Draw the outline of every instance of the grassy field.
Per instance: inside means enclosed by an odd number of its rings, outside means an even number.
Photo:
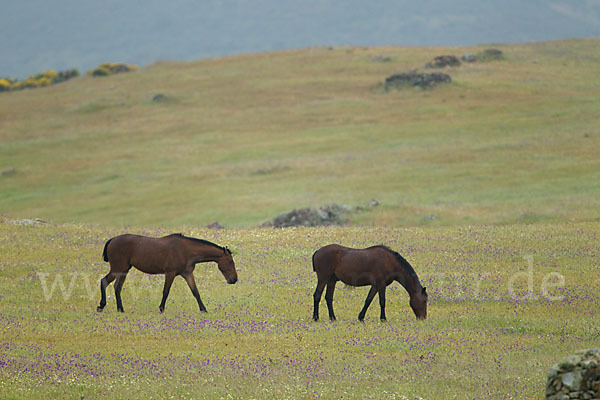
[[[487,48],[356,47],[316,48],[185,62],[161,61],[135,72],[102,78],[82,77],[45,88],[0,94],[0,398],[102,398],[311,399],[542,399],[547,371],[556,362],[579,349],[600,346],[600,271],[598,267],[600,224],[600,38],[495,46],[504,52],[504,59],[445,69],[454,82],[431,90],[409,89],[385,92],[381,83],[391,74],[420,69],[437,55],[475,53]],[[183,279],[175,280],[164,315],[157,313],[164,279],[131,271],[123,290],[124,314],[117,313],[111,285],[106,310],[98,314],[99,280],[109,269],[100,256],[106,239],[125,232],[158,236],[176,231],[232,247],[241,281],[229,286],[214,264],[198,264],[195,276],[209,314],[201,314]],[[416,321],[408,305],[408,294],[396,284],[387,291],[387,323],[379,322],[378,301],[374,301],[363,324],[356,320],[368,290],[339,285],[334,298],[338,322],[312,321],[312,295],[317,281],[310,262],[314,250],[333,242],[357,248],[384,243],[410,260],[431,297],[427,321]],[[381,205],[352,215],[345,227],[260,229],[256,226],[289,209],[338,203],[363,206],[374,197]],[[31,226],[17,224],[23,218],[39,218],[50,223]],[[204,227],[216,220],[227,228],[213,231]],[[168,97],[163,103],[151,101],[159,92]],[[327,315],[323,299],[321,317]]]
[[[4,220],[0,225],[1,264],[0,269],[0,348],[0,398],[89,398],[314,399],[542,399],[547,372],[553,364],[577,349],[599,346],[600,273],[597,267],[599,223],[485,227],[369,228],[315,228],[212,230],[182,228],[182,232],[232,247],[241,281],[229,286],[214,264],[198,264],[195,275],[209,314],[201,314],[183,279],[175,280],[164,315],[157,313],[164,279],[132,271],[123,289],[124,314],[117,313],[112,287],[105,312],[97,313],[99,279],[108,271],[100,256],[105,240],[121,231],[94,226],[72,225],[26,227]],[[338,285],[334,300],[338,322],[312,321],[312,295],[316,282],[310,261],[313,251],[331,241],[359,247],[381,242],[399,251],[411,262],[430,294],[429,318],[418,322],[408,306],[408,294],[396,283],[388,291],[388,322],[380,323],[377,301],[371,307],[363,324],[356,319],[368,290]],[[157,236],[171,232],[161,229],[131,229],[136,232]],[[321,314],[327,316],[323,299]]]
[[[600,137],[598,133],[600,101],[600,38],[531,44],[494,45],[505,53],[504,60],[469,64],[446,70],[453,78],[452,84],[429,91],[417,89],[384,92],[381,85],[388,75],[421,68],[437,55],[475,53],[489,46],[468,48],[374,47],[317,48],[186,62],[158,62],[137,72],[101,78],[82,77],[47,88],[0,94],[0,172],[14,167],[15,174],[0,177],[0,210],[15,218],[38,218],[57,223],[81,222],[115,226],[201,226],[217,220],[227,227],[252,227],[293,208],[323,205],[334,202],[358,206],[376,197],[382,205],[373,211],[352,216],[353,225],[394,226],[531,223],[597,220],[600,216]],[[156,104],[151,99],[160,92],[171,100]]]

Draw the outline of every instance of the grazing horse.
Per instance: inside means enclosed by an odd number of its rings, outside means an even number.
[[[425,287],[421,286],[419,279],[411,265],[399,254],[385,246],[375,246],[364,249],[354,249],[335,244],[331,244],[321,248],[315,252],[312,258],[314,271],[317,273],[318,281],[314,296],[314,308],[313,319],[318,322],[319,316],[319,304],[323,290],[327,286],[325,298],[327,303],[330,321],[336,320],[333,308],[333,298],[336,282],[340,280],[349,286],[371,286],[363,307],[358,316],[359,321],[363,321],[367,310],[376,293],[379,293],[380,311],[380,320],[386,320],[385,309],[385,298],[386,286],[397,280],[407,291],[410,296],[410,306],[418,319],[425,319],[427,315],[427,304],[428,296]]]
[[[188,237],[181,234],[173,234],[159,238],[154,238],[130,234],[125,234],[111,238],[106,242],[103,252],[103,260],[110,263],[110,271],[100,282],[101,298],[97,311],[102,311],[106,304],[106,287],[115,279],[115,294],[118,311],[124,312],[120,294],[127,274],[132,266],[143,272],[150,274],[165,274],[165,280],[162,300],[159,307],[160,313],[164,311],[166,300],[175,277],[180,274],[186,281],[198,303],[201,312],[207,312],[200,298],[193,273],[196,263],[207,262],[215,262],[229,284],[237,283],[237,274],[231,251],[205,240]]]

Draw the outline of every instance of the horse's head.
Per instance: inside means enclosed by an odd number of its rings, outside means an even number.
[[[228,284],[234,284],[238,281],[237,273],[235,267],[235,263],[232,256],[232,253],[226,246],[223,250],[223,255],[219,258],[217,262],[219,270],[220,270],[226,279]]]
[[[418,291],[411,296],[410,301],[410,305],[412,309],[415,314],[417,319],[422,320],[426,319],[427,315],[427,309],[428,295],[424,286],[420,291]]]

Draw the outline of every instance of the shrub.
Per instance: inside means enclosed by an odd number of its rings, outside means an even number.
[[[70,70],[62,71],[58,73],[56,77],[53,79],[53,83],[59,83],[71,79],[80,75],[79,71],[76,69],[72,69]]]
[[[502,51],[497,49],[491,48],[489,48],[478,54],[477,59],[483,61],[488,61],[499,60],[504,59],[504,55]]]
[[[108,63],[103,63],[99,65],[96,69],[88,71],[88,75],[96,77],[101,76],[106,76],[119,73],[134,71],[140,69],[135,65],[129,65],[122,63],[114,63],[106,62]]]
[[[504,55],[502,51],[494,48],[489,48],[477,53],[478,54],[467,53],[462,56],[461,59],[466,62],[477,62],[475,61],[483,62],[500,60],[504,60]]]
[[[5,91],[11,90],[11,87],[13,83],[9,78],[1,78],[0,81],[0,92]]]
[[[79,71],[75,69],[59,72],[50,70],[30,76],[22,81],[13,80],[9,78],[0,79],[0,91],[8,91],[32,88],[43,87],[62,82],[77,76],[79,76]]]
[[[111,74],[111,70],[102,66],[99,66],[99,67],[92,71],[91,75],[94,76],[106,76]]]

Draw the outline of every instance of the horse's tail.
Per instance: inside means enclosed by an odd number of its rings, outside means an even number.
[[[103,258],[105,262],[107,262],[109,261],[107,251],[108,246],[112,239],[111,237],[106,243],[103,250]]]

